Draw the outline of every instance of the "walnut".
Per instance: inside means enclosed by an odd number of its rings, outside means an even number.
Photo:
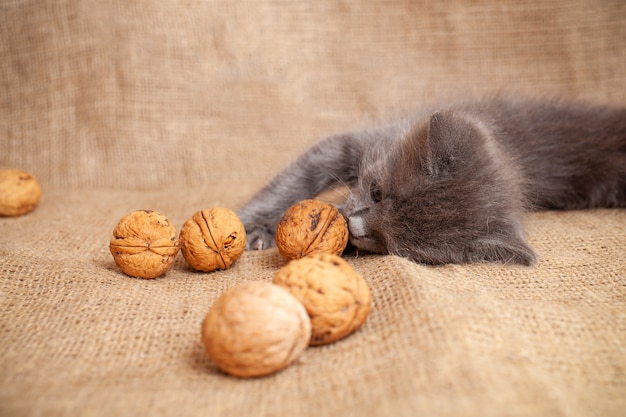
[[[293,261],[277,271],[272,282],[289,290],[305,307],[311,319],[312,328],[311,345],[318,345],[327,344],[338,340],[352,333],[361,326],[369,314],[371,302],[370,289],[365,281],[345,260],[338,256],[330,254],[315,254]]]
[[[252,377],[266,375],[280,370],[288,366],[299,357],[308,345],[311,333],[311,323],[306,311],[300,302],[287,291],[280,287],[263,280],[240,284],[226,291],[215,301],[202,324],[202,338],[207,354],[219,368],[230,374],[242,377]]]
[[[276,245],[281,255],[288,260],[298,259],[313,253],[328,253],[340,255],[346,247],[348,240],[348,229],[345,219],[333,205],[314,200],[304,200],[288,208],[277,226],[275,238]]]
[[[33,210],[39,203],[41,196],[41,189],[39,184],[35,177],[25,171],[14,169],[0,170],[0,216],[19,216],[27,213]]]
[[[129,276],[143,278],[155,278],[167,272],[172,266],[180,248],[175,229],[168,219],[159,212],[147,210],[138,210],[131,213],[121,219],[115,228],[110,243],[110,250],[118,267]]]
[[[183,255],[187,262],[196,270],[208,272],[220,269],[229,269],[231,264],[241,257],[245,249],[246,241],[246,232],[243,224],[234,212],[225,208],[212,208],[196,212],[181,228],[180,237]]]

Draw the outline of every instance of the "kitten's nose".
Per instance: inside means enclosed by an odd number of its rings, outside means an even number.
[[[361,216],[349,216],[348,219],[348,227],[351,235],[355,237],[362,237],[367,235],[367,229],[364,221]]]

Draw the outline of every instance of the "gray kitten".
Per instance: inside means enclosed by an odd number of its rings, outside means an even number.
[[[350,187],[350,194],[340,209],[348,221],[352,246],[372,252],[398,255],[419,262],[435,264],[487,261],[533,265],[536,256],[525,240],[522,225],[523,213],[528,210],[626,207],[626,109],[598,107],[557,101],[526,100],[510,98],[496,98],[487,100],[461,103],[405,119],[381,128],[332,136],[322,141],[301,156],[254,196],[238,213],[245,225],[248,236],[248,249],[262,249],[274,246],[274,231],[285,210],[300,200],[313,197],[326,190],[342,185]]]

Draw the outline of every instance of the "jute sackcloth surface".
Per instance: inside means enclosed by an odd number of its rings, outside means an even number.
[[[308,349],[297,363],[276,375],[247,381],[223,375],[206,357],[200,339],[200,323],[213,302],[224,290],[240,282],[271,279],[276,270],[285,264],[276,251],[248,252],[228,271],[206,274],[191,271],[180,256],[167,275],[152,281],[128,278],[117,269],[108,250],[108,238],[117,219],[134,208],[149,207],[168,213],[178,229],[192,208],[231,202],[214,200],[206,194],[227,195],[224,189],[207,190],[204,194],[192,189],[146,192],[78,191],[51,193],[36,211],[23,218],[0,220],[4,240],[0,259],[1,283],[0,403],[4,415],[141,415],[149,413],[172,415],[392,415],[621,415],[624,409],[626,321],[626,298],[624,248],[626,244],[626,212],[606,211],[534,214],[528,217],[529,237],[541,260],[535,268],[486,265],[427,267],[389,256],[363,255],[345,257],[369,284],[374,298],[371,315],[358,333],[332,345]]]

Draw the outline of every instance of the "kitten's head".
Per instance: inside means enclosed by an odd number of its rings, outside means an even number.
[[[536,257],[523,239],[520,217],[522,204],[517,175],[491,135],[489,127],[467,115],[446,112],[434,114],[426,123],[417,124],[392,145],[375,146],[365,158],[360,170],[358,183],[342,208],[348,220],[352,244],[358,248],[374,252],[395,254],[420,262],[439,264],[484,261],[508,262],[531,265]]]

